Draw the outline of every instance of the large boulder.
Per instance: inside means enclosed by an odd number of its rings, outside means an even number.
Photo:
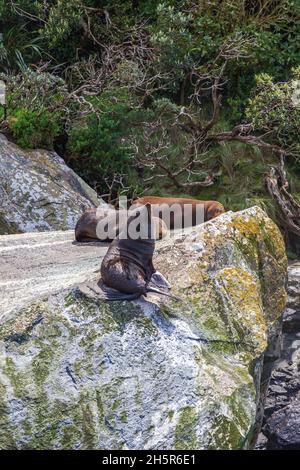
[[[66,288],[66,278],[59,289],[52,267],[48,278],[49,294],[29,300],[23,287],[18,293],[26,299],[22,308],[14,299],[15,281],[6,283],[7,315],[3,315],[0,331],[0,449],[246,449],[252,446],[262,417],[262,408],[271,362],[275,357],[286,296],[285,287],[287,263],[284,246],[279,230],[260,208],[255,207],[238,213],[227,213],[192,230],[189,234],[176,236],[158,243],[154,263],[172,284],[174,293],[182,298],[182,303],[152,294],[138,300],[106,303],[100,300],[86,297],[76,285]],[[48,262],[49,241],[44,247],[42,260],[34,255],[35,251],[32,243],[30,276]],[[65,269],[72,275],[71,257],[65,268],[61,249],[59,256],[53,259],[56,241],[54,236],[50,258],[60,272]],[[11,269],[17,271],[16,254],[28,235],[19,235],[18,243],[11,250]],[[82,245],[72,245],[72,250],[77,249],[74,264],[79,265],[81,256],[87,264],[86,250],[92,248]],[[98,273],[87,269],[87,279],[97,279]],[[63,249],[68,253],[72,244],[69,240]],[[91,251],[92,267],[96,252]],[[99,262],[103,253],[99,251]]]
[[[6,137],[0,134],[0,196],[1,200],[0,215],[0,234],[30,232],[52,230],[65,230],[74,228],[77,220],[86,208],[97,206],[99,202],[96,194],[80,177],[76,175],[54,151],[38,150],[25,151],[8,141]]]

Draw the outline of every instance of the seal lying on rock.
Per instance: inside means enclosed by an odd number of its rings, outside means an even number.
[[[220,215],[225,212],[223,205],[219,201],[209,200],[207,201],[194,199],[184,198],[149,196],[144,196],[134,201],[132,207],[148,204],[151,204],[152,208],[152,215],[155,217],[160,217],[166,224],[169,229],[179,228],[183,227],[194,226],[200,223],[208,221]],[[164,212],[163,207],[169,208],[173,208],[174,210],[170,212]]]
[[[128,218],[125,228],[111,244],[101,264],[101,281],[97,284],[86,284],[80,287],[81,291],[90,296],[92,290],[99,297],[105,300],[130,300],[135,299],[150,292],[156,293],[168,296],[178,300],[178,298],[173,296],[163,289],[170,289],[170,285],[167,281],[159,272],[155,272],[152,260],[155,246],[155,241],[152,234],[153,228],[153,220],[151,217],[151,207],[149,204],[142,207]],[[133,230],[135,222],[140,226],[138,238],[133,238]],[[146,232],[142,233],[143,227],[146,227]]]
[[[108,211],[106,210],[93,208],[85,211],[79,219],[75,228],[75,239],[79,242],[86,242],[97,241],[110,242],[115,239],[124,228],[125,228],[130,212],[123,210],[113,210]],[[154,236],[155,240],[164,238],[167,235],[168,231],[167,227],[163,220],[157,217],[153,217],[154,223]]]

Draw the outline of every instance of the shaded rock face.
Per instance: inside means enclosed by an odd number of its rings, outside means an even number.
[[[262,430],[256,448],[261,449],[300,449],[300,262],[290,264],[288,271],[288,298],[287,307],[284,313],[283,320],[283,326],[282,349],[281,356],[272,374],[266,400],[265,411]]]
[[[53,230],[65,230],[74,228],[77,220],[84,210],[98,205],[97,195],[83,180],[74,173],[56,153],[44,150],[25,151],[8,141],[4,136],[0,134],[0,196],[1,200],[0,217],[0,234],[16,233]]]
[[[276,357],[276,348],[286,296],[285,289],[287,262],[282,238],[277,228],[261,209],[255,207],[239,213],[227,213],[192,230],[189,234],[158,242],[154,263],[172,284],[174,293],[184,299],[180,303],[151,294],[136,301],[107,303],[85,297],[76,286],[50,294],[18,308],[0,325],[0,449],[238,449],[251,447],[260,424],[262,407],[270,362]]]

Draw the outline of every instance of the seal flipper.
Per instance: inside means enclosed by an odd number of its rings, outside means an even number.
[[[151,292],[166,296],[171,298],[177,301],[182,301],[182,299],[165,291],[163,291],[155,287],[152,287],[148,282],[147,289],[147,294],[148,292],[152,293]]]
[[[143,294],[139,293],[124,293],[114,289],[107,286],[101,280],[97,283],[92,282],[83,284],[78,286],[81,293],[90,298],[95,299],[100,299],[104,301],[112,301],[133,300],[137,299]],[[164,295],[178,301],[182,301],[183,300],[167,292],[162,291],[159,289],[148,285],[146,289],[147,289],[147,293],[152,292],[157,294]]]
[[[151,286],[160,288],[165,289],[165,288],[170,289],[171,289],[171,285],[170,284],[167,280],[159,271],[155,271],[152,275],[149,283]]]
[[[141,294],[139,293],[123,293],[107,286],[100,280],[98,283],[91,283],[93,282],[83,284],[79,286],[79,290],[88,297],[95,299],[100,299],[106,301],[112,301],[133,300],[139,298]]]

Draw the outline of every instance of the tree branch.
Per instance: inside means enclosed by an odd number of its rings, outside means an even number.
[[[288,191],[288,182],[286,178],[284,167],[284,161],[282,156],[280,166],[271,168],[265,178],[266,185],[269,193],[274,200],[275,200],[279,210],[279,219],[282,225],[287,232],[291,232],[300,237],[300,206]]]
[[[261,136],[255,136],[251,134],[244,135],[245,132],[249,132],[252,128],[250,124],[246,125],[236,126],[232,131],[228,132],[224,132],[216,134],[212,134],[207,137],[208,140],[217,142],[234,141],[241,142],[245,144],[255,146],[261,148],[267,149],[273,152],[278,155],[297,155],[289,148],[286,149],[275,144],[269,143],[263,140]]]

